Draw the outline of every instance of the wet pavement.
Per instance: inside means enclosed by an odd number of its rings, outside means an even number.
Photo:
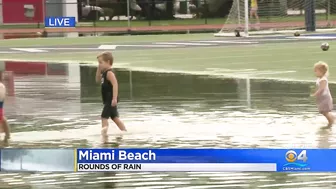
[[[120,85],[119,94],[121,100],[119,107],[121,117],[130,131],[122,135],[111,122],[110,135],[107,142],[103,143],[100,134],[100,115],[102,107],[100,93],[100,86],[94,82],[96,67],[80,64],[46,64],[38,64],[44,68],[34,73],[28,73],[6,70],[5,84],[14,92],[14,96],[9,96],[5,104],[5,111],[12,128],[12,138],[7,147],[14,148],[74,148],[78,147],[167,148],[285,148],[336,148],[335,130],[320,130],[319,128],[326,125],[326,120],[318,114],[313,99],[309,97],[311,83],[280,82],[264,80],[234,79],[213,78],[205,76],[127,71],[129,70],[115,70]],[[143,189],[168,188],[182,188],[186,189],[211,188],[334,188],[336,183],[336,175],[329,173],[297,173],[293,174],[275,173],[154,173],[145,172],[139,173],[13,173],[0,175],[0,188],[139,188]],[[330,85],[331,91],[336,91],[336,85]]]

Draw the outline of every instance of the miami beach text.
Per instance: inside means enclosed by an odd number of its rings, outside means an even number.
[[[80,150],[78,153],[78,160],[84,160],[89,161],[93,160],[98,161],[108,161],[119,160],[123,161],[132,160],[141,161],[156,160],[156,154],[150,150],[149,150],[145,152],[129,152],[125,150],[113,150],[102,152],[98,152],[94,150],[86,149],[88,150]]]

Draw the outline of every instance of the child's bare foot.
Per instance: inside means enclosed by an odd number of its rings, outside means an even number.
[[[106,126],[102,128],[101,131],[101,135],[103,136],[107,136],[108,127]]]
[[[327,127],[331,128],[333,126],[334,122],[334,121],[330,123],[329,123]]]
[[[330,113],[331,117],[332,118],[329,118],[328,126],[330,129],[333,125],[335,121],[335,119]]]
[[[255,28],[256,30],[260,30],[260,24],[261,23],[257,22]]]
[[[108,143],[108,135],[102,135],[102,141],[104,144]]]
[[[333,124],[334,123],[330,123],[326,126],[320,128],[323,129],[328,129],[332,128]]]

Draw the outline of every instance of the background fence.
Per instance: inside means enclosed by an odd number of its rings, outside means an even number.
[[[227,18],[233,14],[239,14],[240,10],[234,7],[234,1],[242,1],[240,0],[80,0],[70,3],[63,3],[58,0],[19,0],[15,1],[9,0],[2,0],[1,4],[3,15],[2,19],[3,23],[0,27],[0,29],[19,28],[44,28],[44,16],[61,16],[68,5],[76,6],[78,11],[78,27],[93,27],[124,28],[125,30],[130,27],[145,27],[149,29],[156,26],[168,27],[171,26],[195,26],[200,29],[205,28],[213,28],[220,29],[227,22]],[[304,10],[304,0],[264,0],[259,2],[259,14],[261,23],[272,23],[271,28],[280,28],[285,27],[283,23],[289,23],[297,24],[301,27],[304,26],[305,19]],[[320,27],[332,27],[336,26],[336,0],[316,0],[316,11],[317,25]],[[241,14],[246,14],[242,11]]]

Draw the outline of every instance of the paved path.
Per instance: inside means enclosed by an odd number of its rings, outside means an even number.
[[[37,53],[60,52],[76,52],[112,50],[138,50],[143,49],[172,48],[181,48],[204,47],[226,46],[247,45],[252,45],[270,43],[300,42],[307,41],[336,40],[336,34],[330,35],[325,35],[317,34],[315,35],[307,35],[298,37],[282,36],[257,37],[245,38],[238,38],[234,37],[228,38],[223,38],[219,37],[215,39],[198,41],[157,42],[137,43],[121,43],[117,44],[109,43],[100,44],[84,45],[78,45],[56,46],[33,47],[29,48],[23,47],[17,47],[13,48],[5,47],[0,47],[0,54],[21,53]]]

